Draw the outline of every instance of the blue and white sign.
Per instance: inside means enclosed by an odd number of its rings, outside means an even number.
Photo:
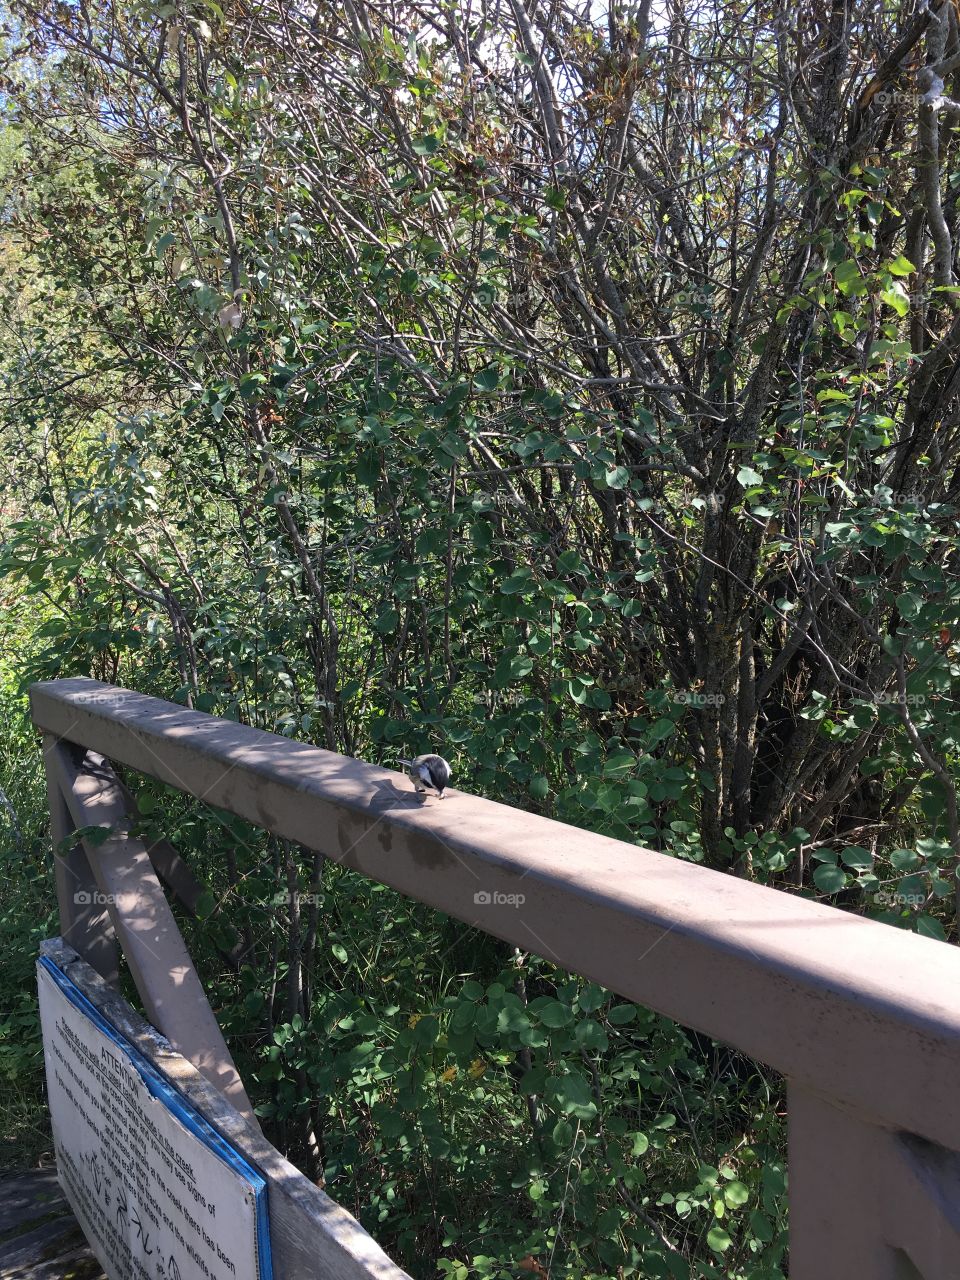
[[[49,1101],[60,1183],[109,1280],[272,1280],[266,1181],[143,1055],[112,1026],[50,958],[44,957],[38,962],[38,985]]]

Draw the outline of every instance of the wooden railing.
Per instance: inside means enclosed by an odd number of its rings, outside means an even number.
[[[56,863],[62,935],[105,979],[115,978],[117,947],[122,946],[150,1019],[254,1127],[248,1099],[168,906],[160,878],[189,905],[200,889],[167,844],[147,849],[124,829],[129,800],[110,764],[116,761],[267,829],[728,1044],[782,1072],[788,1081],[791,1280],[956,1280],[960,1275],[960,952],[951,946],[461,792],[450,791],[442,804],[412,804],[409,784],[396,773],[160,700],[82,678],[40,683],[31,689],[33,719],[44,735],[54,841],[62,842],[77,828],[108,825],[117,833],[102,844],[83,843]],[[324,1213],[309,1216],[304,1188],[270,1193],[278,1276],[401,1276],[369,1239],[346,1231],[326,1197],[302,1180]],[[292,1243],[316,1230],[315,1271],[305,1273]],[[107,911],[97,907],[93,888],[107,896]]]

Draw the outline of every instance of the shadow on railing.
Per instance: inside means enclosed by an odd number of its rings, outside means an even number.
[[[110,826],[116,833],[103,844],[84,843],[56,861],[62,936],[107,982],[116,980],[117,948],[122,947],[151,1021],[254,1128],[251,1106],[161,888],[160,878],[189,904],[199,888],[168,844],[147,849],[124,829],[131,804],[109,761],[117,761],[293,841],[739,1049],[783,1073],[788,1081],[791,1279],[956,1280],[960,1273],[960,955],[956,948],[458,791],[442,804],[422,805],[388,770],[86,678],[39,683],[30,690],[34,722],[44,735],[54,842],[88,826]],[[297,1196],[271,1195],[271,1217],[286,1215],[275,1245],[279,1280],[305,1280],[307,1274],[402,1276],[372,1244],[345,1243],[326,1207],[329,1200],[304,1180]],[[302,1254],[283,1242],[313,1231],[318,1270],[303,1271]],[[328,1216],[309,1217],[303,1199],[308,1191]]]

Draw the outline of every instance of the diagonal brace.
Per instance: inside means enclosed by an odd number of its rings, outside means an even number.
[[[129,834],[129,815],[123,790],[108,760],[92,751],[77,754],[63,741],[49,747],[46,757],[77,829],[95,826],[112,828],[110,836],[100,846],[84,839],[87,858],[150,1021],[232,1104],[254,1126],[260,1129],[250,1102],[143,842]]]

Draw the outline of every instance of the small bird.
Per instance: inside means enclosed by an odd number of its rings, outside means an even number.
[[[452,771],[448,762],[437,754],[421,754],[412,760],[400,759],[399,763],[405,767],[410,778],[414,781],[417,794],[428,789],[436,790],[438,799],[443,799],[443,794],[451,779]]]

